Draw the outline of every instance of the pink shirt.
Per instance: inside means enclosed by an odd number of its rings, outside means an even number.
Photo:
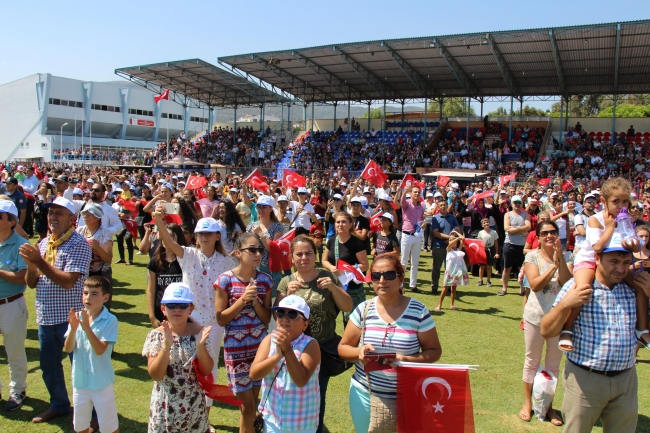
[[[413,233],[416,231],[417,224],[423,221],[424,212],[424,208],[421,201],[419,201],[417,206],[414,205],[411,199],[406,199],[405,194],[401,199],[402,214],[403,220],[402,227],[402,231]]]

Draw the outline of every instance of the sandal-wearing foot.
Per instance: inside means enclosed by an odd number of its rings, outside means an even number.
[[[441,307],[437,306],[434,310],[434,311],[439,312],[441,311]]]
[[[558,347],[561,351],[566,352],[571,352],[573,349],[573,345],[572,338],[570,337],[564,337],[563,339],[562,335],[572,335],[572,332],[563,330],[560,335],[560,340],[558,344]]]
[[[119,260],[115,262],[117,264],[126,263],[124,259],[119,259]]]
[[[457,311],[460,309],[456,306],[452,306],[451,305],[450,310]]]
[[[503,296],[507,295],[507,292],[503,290],[500,291],[496,294],[499,296]]]
[[[525,325],[524,324],[524,320],[522,319],[519,326],[521,330],[524,330]]]
[[[563,421],[561,417],[556,413],[554,409],[549,409],[547,412],[547,417],[550,422],[555,426],[559,426],[558,427],[563,425]]]
[[[523,409],[522,409],[519,414],[519,417],[522,421],[529,422],[532,420],[531,415],[532,411],[526,411]]]
[[[640,346],[650,350],[650,343],[647,342],[641,337],[645,334],[649,334],[650,332],[647,330],[640,331],[636,330],[635,329],[637,341]]]

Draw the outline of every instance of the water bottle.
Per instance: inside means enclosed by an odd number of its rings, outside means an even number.
[[[422,232],[422,222],[421,222],[416,225],[416,227],[415,234],[418,235]]]
[[[639,245],[639,239],[637,235],[632,217],[627,213],[627,208],[623,207],[615,219],[616,225],[616,231],[620,234],[623,241],[629,244],[634,244]]]
[[[12,260],[8,260],[6,264],[10,271],[12,272],[16,271],[18,267],[18,263],[17,262]]]

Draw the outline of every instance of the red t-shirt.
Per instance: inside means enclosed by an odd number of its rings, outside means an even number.
[[[526,239],[526,243],[528,243],[531,245],[531,249],[537,249],[539,246],[538,238],[537,236],[536,231],[530,231]]]

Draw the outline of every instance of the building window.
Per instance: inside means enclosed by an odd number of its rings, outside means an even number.
[[[134,109],[130,108],[127,113],[136,115],[145,116],[154,117],[154,115],[152,111],[138,109]]]
[[[192,117],[191,116],[190,121],[196,122],[207,123],[208,121],[208,119],[206,118],[196,117]]]
[[[41,147],[42,149],[46,149],[48,147],[48,143],[41,143]]]
[[[164,118],[168,118],[178,120],[183,120],[183,116],[181,115],[174,114],[168,113],[161,113],[161,117]]]
[[[53,98],[49,98],[49,104],[53,105],[70,106],[68,107],[79,108],[83,108],[83,104],[82,102],[67,100]]]
[[[111,112],[120,112],[120,107],[103,105],[101,104],[91,104],[91,108],[95,110]]]
[[[29,142],[25,142],[24,144],[26,145],[23,147],[28,148],[29,148]]]

